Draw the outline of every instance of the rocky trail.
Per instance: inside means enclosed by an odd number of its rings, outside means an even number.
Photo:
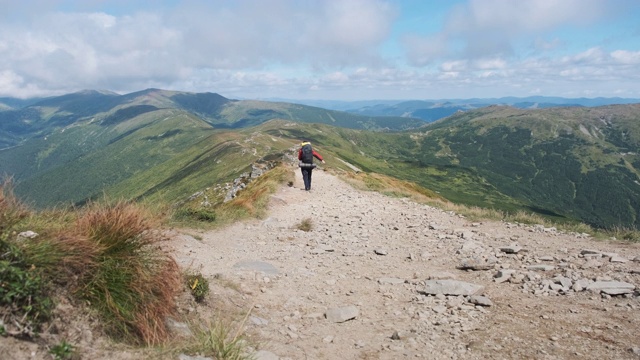
[[[315,170],[311,192],[304,191],[298,171],[293,187],[285,186],[272,196],[267,219],[238,223],[216,231],[175,230],[165,245],[183,268],[201,273],[210,280],[211,292],[204,304],[182,305],[181,312],[205,316],[223,313],[249,314],[244,323],[245,332],[260,344],[255,355],[259,359],[510,359],[519,358],[552,359],[640,359],[640,245],[597,241],[584,234],[565,234],[551,228],[495,222],[471,222],[458,215],[406,200],[354,189],[326,171]],[[297,228],[304,219],[311,219],[313,230],[303,231]]]
[[[355,189],[327,171],[315,170],[311,192],[304,191],[299,172],[292,187],[284,186],[271,197],[267,218],[247,221],[216,230],[171,229],[160,246],[171,253],[184,271],[203,274],[209,281],[210,293],[202,303],[196,303],[186,290],[177,303],[183,317],[204,320],[228,319],[231,334],[239,329],[247,335],[257,360],[295,359],[640,359],[640,244],[597,241],[584,234],[565,234],[553,228],[489,221],[471,222],[458,215],[403,199]],[[127,360],[153,358],[192,360],[209,359],[192,354],[177,354],[169,349],[140,349],[113,343],[103,336],[92,316],[75,311],[72,304],[60,303],[56,311],[66,315],[55,319],[46,335],[52,344],[64,338],[76,347],[81,358]],[[0,337],[0,359],[49,359],[53,356],[35,342],[20,341],[10,337]],[[175,332],[189,331],[179,320],[168,323]],[[312,231],[299,230],[304,219],[310,219]]]

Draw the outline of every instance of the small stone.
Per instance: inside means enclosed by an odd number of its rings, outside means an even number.
[[[374,252],[377,256],[378,255],[384,256],[388,254],[388,251],[384,249],[375,249]]]
[[[252,358],[256,360],[279,360],[280,358],[275,354],[269,351],[263,350],[261,350],[254,353]]]
[[[405,281],[404,279],[396,278],[380,278],[378,281],[379,284],[384,285],[396,285],[405,283]]]
[[[18,235],[18,240],[33,239],[39,235],[39,234],[29,230],[29,231],[20,232]]]
[[[330,321],[336,323],[341,323],[350,320],[355,319],[359,314],[359,309],[355,306],[346,306],[348,307],[335,308],[327,310],[325,314],[326,318]]]
[[[529,270],[538,271],[550,271],[555,269],[555,267],[551,265],[530,265],[526,268]]]
[[[401,338],[398,332],[399,331],[393,331],[395,332],[391,335],[391,339],[394,340],[400,340]]]
[[[488,307],[493,306],[493,305],[492,301],[488,298],[484,296],[472,296],[469,298],[469,302],[475,305],[483,306]]]
[[[618,255],[617,255],[610,257],[610,262],[615,263],[624,263],[628,262],[628,259],[625,258]]]
[[[500,251],[508,254],[516,254],[523,250],[522,247],[521,247],[517,245],[512,245],[510,246],[502,247],[501,246]]]
[[[495,261],[490,261],[486,259],[483,259],[475,257],[473,258],[468,258],[461,261],[457,268],[463,270],[472,270],[476,271],[489,270],[495,268]]]
[[[418,292],[428,295],[434,295],[438,294],[462,296],[466,296],[475,295],[484,291],[484,287],[480,285],[454,280],[426,280],[424,290],[418,290]]]

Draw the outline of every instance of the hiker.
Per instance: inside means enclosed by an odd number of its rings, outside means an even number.
[[[301,146],[298,153],[299,165],[301,169],[303,179],[306,191],[309,191],[311,187],[312,171],[316,166],[313,162],[314,157],[321,161],[324,165],[325,162],[320,154],[315,151],[311,146],[311,143],[307,141],[303,141],[300,146]]]

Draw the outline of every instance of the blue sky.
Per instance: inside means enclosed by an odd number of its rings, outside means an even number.
[[[218,93],[228,98],[364,100],[375,99],[431,99],[515,96],[612,97],[640,98],[640,1],[636,0],[335,0],[138,1],[116,0],[110,1],[0,0],[0,96],[25,97],[58,95],[88,89],[105,90],[126,93],[153,87],[171,90]]]

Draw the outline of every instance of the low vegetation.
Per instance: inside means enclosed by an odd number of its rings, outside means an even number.
[[[241,322],[237,323],[224,320],[224,317],[219,315],[214,319],[208,323],[196,329],[195,341],[189,352],[195,352],[218,359],[231,360],[250,360],[252,357],[247,350],[250,344],[244,335],[244,326],[250,312],[248,312]]]
[[[42,270],[30,263],[19,245],[14,240],[21,224],[29,215],[28,210],[14,197],[9,182],[0,187],[0,315],[3,325],[2,332],[13,336],[33,336],[39,329],[41,324],[49,318],[53,304],[47,293],[49,289]]]
[[[210,201],[207,205],[203,205],[199,197],[182,205],[175,211],[174,220],[178,225],[187,225],[193,227],[202,227],[207,228],[221,226],[252,217],[260,218],[265,216],[270,196],[282,185],[293,181],[294,175],[291,169],[283,165],[278,165],[261,176],[251,181],[250,185],[239,191],[234,198],[229,201],[224,201],[224,193],[211,190],[205,194]]]
[[[177,294],[186,290],[190,292],[196,302],[202,302],[209,294],[209,280],[200,274],[182,274],[174,260],[156,246],[162,238],[162,211],[151,212],[148,206],[124,201],[113,202],[106,200],[88,203],[76,210],[46,210],[38,212],[30,210],[13,195],[10,183],[0,185],[0,318],[2,325],[0,334],[32,338],[36,336],[55,310],[55,302],[59,295],[74,299],[75,304],[85,304],[89,307],[77,311],[89,311],[99,315],[101,326],[113,339],[136,345],[156,345],[165,343],[170,337],[164,320],[169,316],[175,316]],[[188,213],[194,220],[219,225],[250,217],[264,217],[270,195],[281,185],[293,180],[293,173],[287,167],[279,166],[255,180],[231,201]],[[228,324],[214,321],[196,332],[199,344],[196,352],[209,354],[221,359],[248,359],[242,323],[232,331]],[[75,350],[74,344],[65,341],[50,345],[51,355],[57,359],[74,358]],[[32,229],[37,231],[32,238],[24,239],[19,234]]]
[[[187,285],[193,297],[196,302],[202,302],[206,297],[209,293],[209,282],[207,278],[198,273],[199,274],[188,274],[185,276]]]
[[[311,231],[313,228],[313,222],[311,218],[306,218],[302,220],[301,221],[301,222],[296,225],[296,228],[299,230],[307,232]]]
[[[436,207],[446,211],[451,211],[464,216],[473,221],[491,220],[525,224],[538,224],[547,227],[554,227],[564,231],[578,233],[586,233],[601,239],[614,239],[635,242],[640,242],[640,230],[621,227],[616,227],[609,229],[597,229],[586,224],[574,221],[555,222],[537,213],[517,210],[511,212],[498,209],[452,203],[438,194],[413,183],[397,179],[384,175],[372,173],[361,173],[344,172],[339,175],[346,181],[357,188],[379,192],[392,196],[397,196],[410,198],[415,201]]]
[[[6,334],[31,337],[36,336],[42,323],[48,320],[54,305],[54,299],[62,293],[82,301],[97,312],[107,332],[117,339],[139,344],[157,344],[167,339],[168,335],[163,319],[175,311],[174,297],[181,289],[180,273],[174,260],[158,250],[155,244],[160,238],[148,213],[138,205],[124,202],[92,204],[72,215],[63,216],[55,231],[45,232],[31,239],[20,240],[19,232],[51,221],[45,212],[43,219],[15,199],[7,183],[0,187],[0,245],[1,249],[0,270],[0,308]],[[60,356],[71,350],[70,345],[58,350]]]

